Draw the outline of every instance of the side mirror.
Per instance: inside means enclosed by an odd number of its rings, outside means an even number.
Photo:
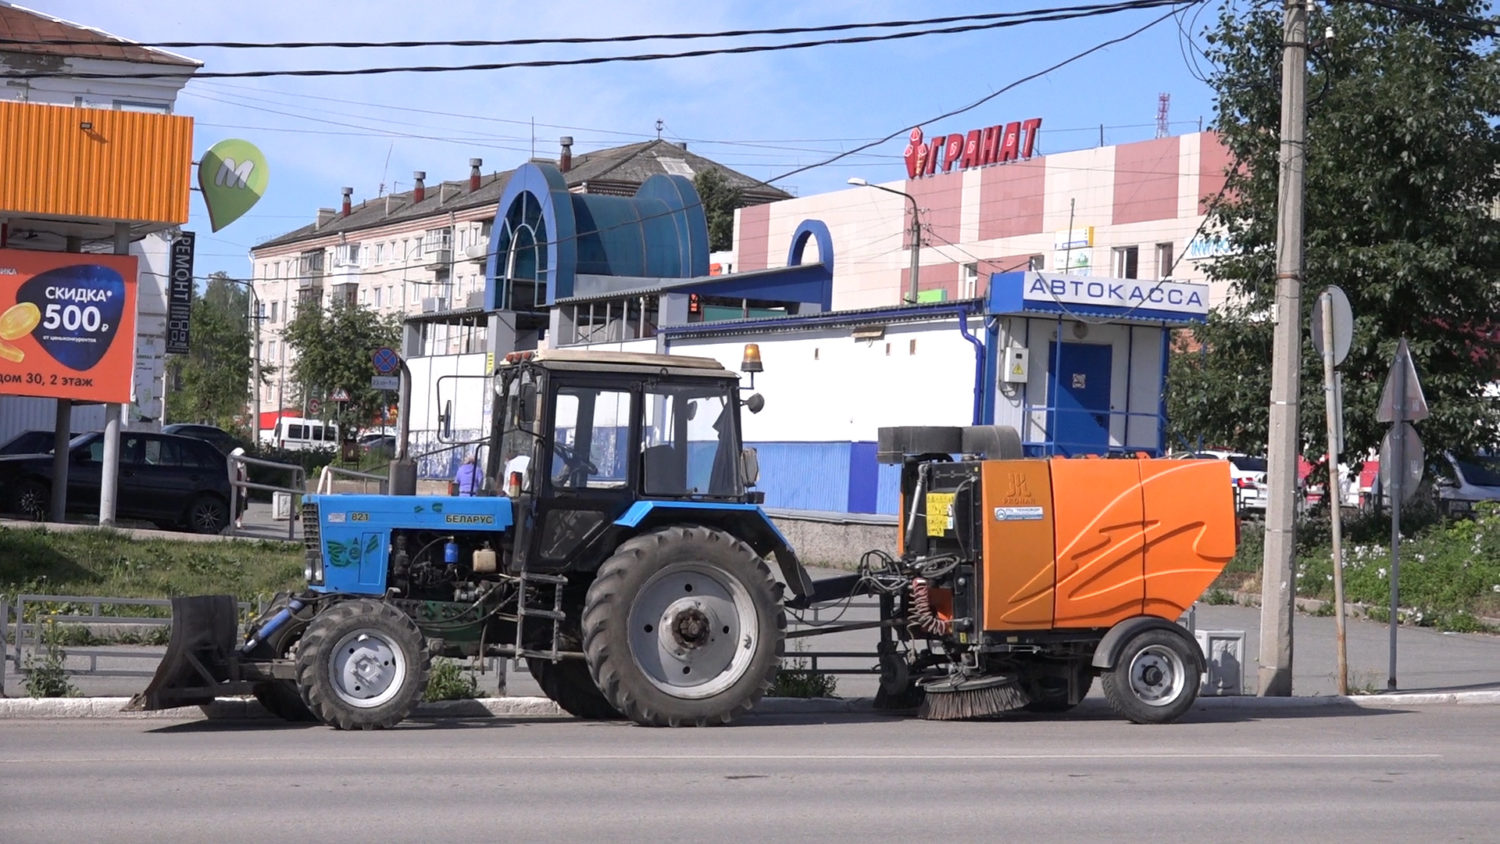
[[[754,447],[743,447],[741,455],[741,463],[742,475],[746,486],[753,486],[757,483],[759,474],[758,453]]]
[[[755,393],[743,402],[745,406],[752,414],[758,414],[763,408],[765,404],[765,399],[760,393]]]
[[[535,384],[526,383],[519,386],[516,408],[518,426],[530,428],[530,422],[534,421],[537,397]]]
[[[445,402],[444,409],[439,415],[439,423],[441,438],[446,441],[452,439],[452,404],[451,399]]]

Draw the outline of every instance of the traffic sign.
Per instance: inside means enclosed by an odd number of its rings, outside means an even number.
[[[311,398],[308,403],[308,412],[315,417],[321,414],[321,404],[320,400],[316,398]]]
[[[331,394],[331,400],[338,403],[345,403],[351,400],[349,394],[344,388],[338,388]]]
[[[1400,479],[1402,504],[1409,502],[1416,493],[1423,474],[1425,462],[1425,449],[1417,432],[1408,422],[1393,427],[1382,440],[1380,451],[1379,475],[1382,488],[1388,496],[1391,489],[1392,480],[1391,476],[1393,437],[1403,437],[1403,465]]]
[[[1400,418],[1405,421],[1421,421],[1429,416],[1429,409],[1422,391],[1406,341],[1401,338],[1391,368],[1385,381],[1377,410],[1377,421],[1391,423],[1397,420],[1396,406],[1398,394],[1403,406]]]
[[[1325,291],[1330,302],[1333,319],[1333,349],[1334,365],[1338,366],[1346,357],[1352,342],[1353,322],[1352,313],[1347,297],[1338,286],[1329,286]],[[1324,297],[1320,295],[1314,302],[1311,320],[1312,343],[1320,356],[1324,353],[1326,339],[1323,313]]]
[[[370,384],[372,389],[392,391],[399,389],[399,376],[389,375],[377,375],[372,377]]]
[[[396,372],[400,366],[400,359],[394,350],[388,347],[379,347],[372,354],[372,362],[376,371],[382,375],[389,375]]]

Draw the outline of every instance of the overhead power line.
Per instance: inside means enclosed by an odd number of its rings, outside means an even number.
[[[744,29],[703,32],[509,39],[501,40],[312,41],[294,42],[188,41],[128,42],[128,46],[152,48],[292,49],[320,48],[341,49],[396,49],[442,47],[505,47],[610,44],[661,40],[670,41],[836,32],[863,29],[899,28],[940,25],[972,21],[996,21],[1025,17],[1041,12],[1079,11],[1110,8],[1130,3],[1115,2],[1012,12],[959,15],[922,19],[821,25],[817,26]],[[99,46],[99,39],[28,39],[0,38],[0,45],[15,44],[58,46]]]
[[[1108,47],[1131,39],[1176,14],[1175,8],[1126,34],[1099,43],[1046,68],[1018,79],[973,102],[918,123],[909,125],[885,136],[832,156],[824,160],[783,173],[770,179],[767,183],[781,180],[808,170],[828,165],[841,159],[889,141],[927,123],[936,122],[971,110],[1027,82],[1045,75]],[[1192,5],[1182,3],[1164,4],[1165,5]],[[1193,4],[1204,0],[1192,0]]]
[[[187,72],[136,72],[120,73],[43,71],[0,74],[2,79],[41,79],[45,78],[108,79],[190,78],[195,79],[364,76],[397,73],[436,73],[558,67],[642,62],[723,55],[742,55],[837,45],[870,43],[946,34],[955,34],[1004,28],[1030,23],[1053,22],[1112,14],[1124,11],[1191,5],[1202,0],[1124,0],[1115,3],[1014,13],[1015,17],[990,22],[922,30],[766,45],[750,45],[660,53],[452,65],[387,66],[366,68]]]

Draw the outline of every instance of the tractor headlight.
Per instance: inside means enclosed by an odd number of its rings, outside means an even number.
[[[320,548],[309,548],[306,552],[306,564],[304,568],[304,575],[309,586],[323,586],[324,578],[324,566]]]

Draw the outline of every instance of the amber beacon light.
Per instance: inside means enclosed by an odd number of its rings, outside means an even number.
[[[761,353],[758,344],[752,343],[744,345],[743,356],[740,371],[748,373],[757,373],[763,371],[763,366],[761,358]]]

